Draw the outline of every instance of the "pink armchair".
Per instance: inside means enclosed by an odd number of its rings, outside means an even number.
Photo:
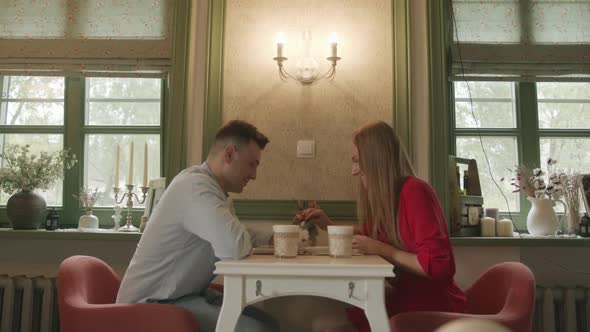
[[[412,312],[395,315],[390,321],[391,332],[430,332],[449,321],[461,318],[471,318],[489,320],[499,323],[515,332],[531,332],[535,295],[535,279],[529,268],[519,262],[509,262],[495,265],[481,275],[471,287],[466,290],[467,304],[466,313],[428,312]]]
[[[127,331],[132,332],[136,331],[149,332],[163,331],[190,332],[198,331],[198,323],[190,312],[182,308],[170,305],[160,304],[115,304],[115,302],[121,279],[106,263],[95,257],[83,256],[73,256],[64,260],[61,264],[58,271],[58,291],[59,311],[61,332],[100,332],[107,331],[112,332]]]

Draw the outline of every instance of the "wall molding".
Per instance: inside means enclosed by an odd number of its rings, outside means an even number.
[[[393,125],[407,148],[408,153],[412,158],[412,131],[410,85],[410,30],[409,23],[410,15],[409,0],[392,0],[393,62],[393,94],[394,98]],[[206,98],[204,114],[203,131],[203,160],[205,160],[217,130],[223,123],[223,68],[226,0],[209,0],[209,32],[208,37]],[[241,219],[268,220],[289,220],[293,218],[294,206],[293,201],[283,200],[235,200],[235,206],[236,212]],[[330,217],[336,220],[356,220],[356,205],[354,201],[318,201],[319,205],[325,210]]]

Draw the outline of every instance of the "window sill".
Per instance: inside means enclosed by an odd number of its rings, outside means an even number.
[[[451,242],[453,246],[484,246],[495,247],[493,246],[502,247],[590,247],[590,238],[520,238],[514,237],[510,238],[504,237],[451,237]]]
[[[86,240],[109,241],[139,241],[141,234],[139,233],[110,233],[76,232],[48,231],[43,229],[33,230],[15,230],[8,228],[0,228],[0,239],[15,239],[38,240]]]

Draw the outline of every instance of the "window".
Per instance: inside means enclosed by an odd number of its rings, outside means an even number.
[[[538,167],[550,156],[558,161],[557,168],[565,170],[577,170],[583,173],[590,173],[590,154],[586,153],[590,146],[590,83],[540,82],[536,83],[522,82],[498,82],[472,81],[468,82],[454,82],[453,134],[454,140],[453,153],[461,157],[477,159],[485,206],[498,207],[504,212],[509,211],[524,216],[528,211],[529,204],[523,204],[521,195],[514,194],[510,181],[512,173],[508,170],[521,163],[529,167]],[[499,187],[491,180],[490,169]],[[484,153],[484,149],[490,164],[489,170]],[[508,206],[502,194],[506,196]]]
[[[490,164],[493,177],[502,190],[506,194],[511,212],[516,212],[520,210],[518,197],[509,194],[511,190],[510,181],[500,182],[501,178],[510,175],[508,170],[518,163],[518,144],[519,128],[517,122],[514,84],[510,82],[455,82],[454,86],[455,96],[455,152],[458,157],[472,158],[477,160],[481,186],[485,205],[491,207],[497,207],[507,212],[506,203],[502,194],[497,188],[488,169],[484,151]]]
[[[142,181],[143,173],[144,147],[147,146],[148,158],[148,179],[160,177],[160,160],[161,80],[157,79],[135,78],[87,78],[86,83],[84,128],[84,184],[89,187],[96,187],[103,188],[105,192],[111,193],[113,187],[117,186],[123,188],[129,183],[128,170],[131,142],[134,142],[134,162],[133,183],[138,191]],[[113,196],[109,194],[104,196],[96,205],[100,206],[113,206],[115,202]],[[118,144],[120,148],[120,164],[115,166],[115,152]],[[119,166],[120,179],[114,179],[115,167]]]
[[[0,84],[2,93],[0,97],[0,140],[0,148],[3,152],[6,145],[15,144],[31,144],[31,153],[36,154],[42,151],[52,152],[62,149],[64,133],[64,90],[65,82],[64,78],[54,77],[7,76],[0,79]],[[62,206],[63,188],[62,183],[57,183],[55,187],[48,191],[39,193],[45,198],[48,205]],[[0,205],[5,205],[9,196],[0,192]],[[0,167],[4,166],[5,161],[1,160]]]
[[[0,100],[0,149],[4,149],[8,144],[30,144],[33,152],[58,150],[68,148],[77,155],[78,163],[63,182],[59,182],[50,190],[41,194],[45,196],[48,206],[56,207],[68,216],[66,223],[74,224],[79,214],[79,205],[73,197],[80,187],[98,187],[104,194],[96,207],[110,207],[114,205],[113,188],[116,184],[115,167],[116,146],[120,146],[119,187],[124,187],[128,180],[130,145],[134,143],[134,155],[133,182],[138,193],[143,178],[144,148],[148,151],[148,179],[161,177],[161,154],[163,106],[163,80],[156,78],[96,78],[21,76],[2,76],[0,80],[2,94]],[[103,223],[110,224],[109,216],[113,213],[110,208],[104,210]],[[9,195],[0,194],[0,206],[5,205]],[[71,216],[66,214],[68,210],[72,212]]]

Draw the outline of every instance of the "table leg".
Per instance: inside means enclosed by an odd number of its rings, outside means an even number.
[[[390,331],[389,321],[385,307],[384,290],[384,282],[382,278],[381,280],[367,280],[367,301],[365,309],[365,313],[369,322],[372,332]]]
[[[216,332],[234,332],[238,320],[244,306],[243,276],[224,276],[224,289],[223,302],[216,326]]]

